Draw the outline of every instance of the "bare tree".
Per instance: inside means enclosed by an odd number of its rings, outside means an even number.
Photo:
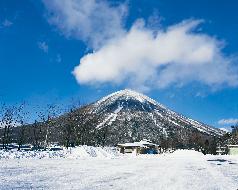
[[[35,148],[37,148],[37,149],[43,146],[44,138],[45,140],[44,135],[44,126],[46,122],[47,118],[46,113],[43,111],[37,111],[37,119],[33,125],[34,141],[32,142],[35,142]]]
[[[7,149],[7,148],[9,144],[12,140],[10,134],[12,127],[16,126],[16,123],[17,125],[15,118],[14,120],[15,107],[13,106],[8,107],[4,106],[3,110],[4,108],[3,115],[1,121],[1,126],[3,126],[4,130],[3,128],[3,133],[2,142],[3,148]]]
[[[46,127],[46,131],[45,136],[44,147],[47,147],[49,144],[50,128],[54,125],[55,121],[56,118],[59,112],[59,108],[58,106],[53,104],[50,104],[47,106],[46,115],[47,116],[46,121],[44,116],[44,120]]]
[[[35,121],[32,125],[32,133],[33,131],[32,138],[32,143],[34,147],[34,149],[38,149],[40,148],[41,132],[41,124],[38,123],[36,119]]]
[[[3,122],[4,110],[5,104],[3,103],[1,103],[0,108],[0,142],[2,143],[0,148],[4,148],[3,144],[4,132],[5,124]]]
[[[68,116],[64,118],[63,125],[64,125],[63,128],[64,143],[67,148],[70,146],[74,146],[76,142],[76,138],[77,116],[75,113],[75,111],[72,107],[67,115]]]
[[[19,126],[18,129],[17,140],[18,146],[18,150],[20,150],[22,145],[23,145],[23,143],[27,142],[26,125],[27,119],[29,115],[29,114],[25,109],[26,104],[24,101],[23,103],[19,105],[20,106],[16,108],[16,119]]]

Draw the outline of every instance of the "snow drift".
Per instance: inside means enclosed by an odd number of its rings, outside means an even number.
[[[83,158],[93,158],[91,157],[100,158],[114,158],[119,156],[120,155],[116,149],[117,148],[111,147],[96,147],[88,146],[84,145],[86,146],[80,146],[73,148],[65,149],[58,151],[23,151],[11,150],[7,151],[3,150],[0,150],[0,159],[32,159],[53,158],[70,158],[74,159]]]

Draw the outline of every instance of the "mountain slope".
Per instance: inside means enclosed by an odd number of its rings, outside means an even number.
[[[143,139],[147,139],[159,144],[164,148],[183,148],[210,149],[210,153],[215,151],[217,139],[221,137],[224,133],[223,131],[186,117],[169,109],[152,99],[144,95],[131,90],[126,89],[111,94],[93,103],[77,109],[72,109],[67,113],[59,117],[53,118],[48,117],[46,121],[37,122],[26,127],[17,127],[13,128],[11,134],[12,142],[18,143],[20,138],[21,142],[33,144],[36,147],[41,147],[54,142],[67,146],[81,145],[104,146],[113,146],[119,143],[138,141]]]
[[[167,108],[161,104],[150,98],[144,95],[128,89],[126,89],[114,93],[107,96],[98,101],[91,105],[91,111],[94,113],[99,114],[102,120],[96,127],[100,129],[106,126],[118,125],[125,117],[130,121],[131,121],[139,117],[141,121],[148,119],[150,123],[154,123],[154,126],[165,130],[169,126],[184,128],[189,128],[192,130],[197,130],[204,134],[211,135],[222,135],[225,133],[218,129],[214,128],[202,123],[186,117],[171,110]],[[138,125],[147,125],[142,122]]]
[[[61,138],[61,142],[65,144],[65,141],[70,141],[74,144],[101,145],[115,145],[119,143],[137,141],[144,139],[149,139],[155,143],[159,143],[165,148],[171,147],[190,148],[195,148],[200,149],[202,146],[204,150],[208,148],[214,152],[217,139],[224,135],[224,131],[186,117],[167,108],[156,101],[140,93],[127,89],[125,89],[111,94],[93,103],[78,109],[71,113],[66,114],[60,117],[56,126],[62,126],[57,128],[57,132],[58,137],[54,136],[53,137],[54,142]],[[73,126],[73,129],[68,127],[66,126]],[[62,134],[66,136],[62,139]]]

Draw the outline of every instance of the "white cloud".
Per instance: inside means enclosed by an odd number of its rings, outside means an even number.
[[[43,52],[48,53],[49,47],[47,43],[43,41],[44,42],[39,42],[37,43],[40,50],[41,49]]]
[[[222,119],[218,121],[218,124],[221,125],[234,125],[238,123],[238,118],[231,118],[227,119]]]
[[[122,37],[112,39],[97,51],[88,54],[81,58],[80,63],[74,70],[73,73],[80,84],[94,84],[109,83],[122,84],[126,83],[135,88],[142,90],[148,90],[151,88],[163,88],[173,84],[183,85],[193,81],[197,81],[210,86],[219,86],[223,85],[234,86],[238,85],[238,78],[237,71],[232,64],[232,60],[222,54],[222,43],[213,37],[202,33],[195,32],[196,27],[203,21],[199,20],[188,20],[167,28],[166,30],[157,30],[156,32],[146,28],[141,21],[136,22],[130,30]]]
[[[124,33],[123,24],[123,20],[127,12],[127,8],[125,4],[113,5],[109,4],[107,1],[97,0],[43,0],[43,2],[48,11],[48,22],[56,26],[67,36],[74,37],[84,41],[84,42],[88,43],[89,46],[97,49],[109,39],[111,39]]]
[[[128,31],[122,26],[127,13],[127,6],[125,3],[113,4],[105,0],[53,0],[51,1],[43,0],[44,4],[48,11],[47,17],[49,22],[57,27],[65,36],[76,38],[85,42],[89,48],[93,48],[94,52],[88,54],[81,58],[80,63],[73,71],[74,76],[80,84],[90,84],[95,85],[106,83],[110,83],[122,85],[142,91],[147,91],[153,88],[165,88],[171,85],[182,86],[192,82],[198,82],[206,85],[214,89],[225,86],[231,86],[233,87],[238,85],[238,70],[232,58],[223,54],[222,49],[224,44],[215,38],[196,29],[204,21],[200,20],[187,20],[164,29],[157,22],[160,18],[153,14],[146,25],[143,20],[137,20]],[[154,29],[153,24],[157,25]]]
[[[13,22],[9,21],[11,20],[6,19],[2,22],[2,26],[7,27],[9,27],[13,25]]]

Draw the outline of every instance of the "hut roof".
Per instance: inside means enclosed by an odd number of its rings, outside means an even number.
[[[139,147],[154,146],[160,146],[157,144],[155,144],[145,139],[142,140],[138,142],[130,143],[118,144],[118,146],[131,147]]]
[[[230,144],[226,146],[231,147],[237,147],[238,149],[238,145],[234,144]]]

